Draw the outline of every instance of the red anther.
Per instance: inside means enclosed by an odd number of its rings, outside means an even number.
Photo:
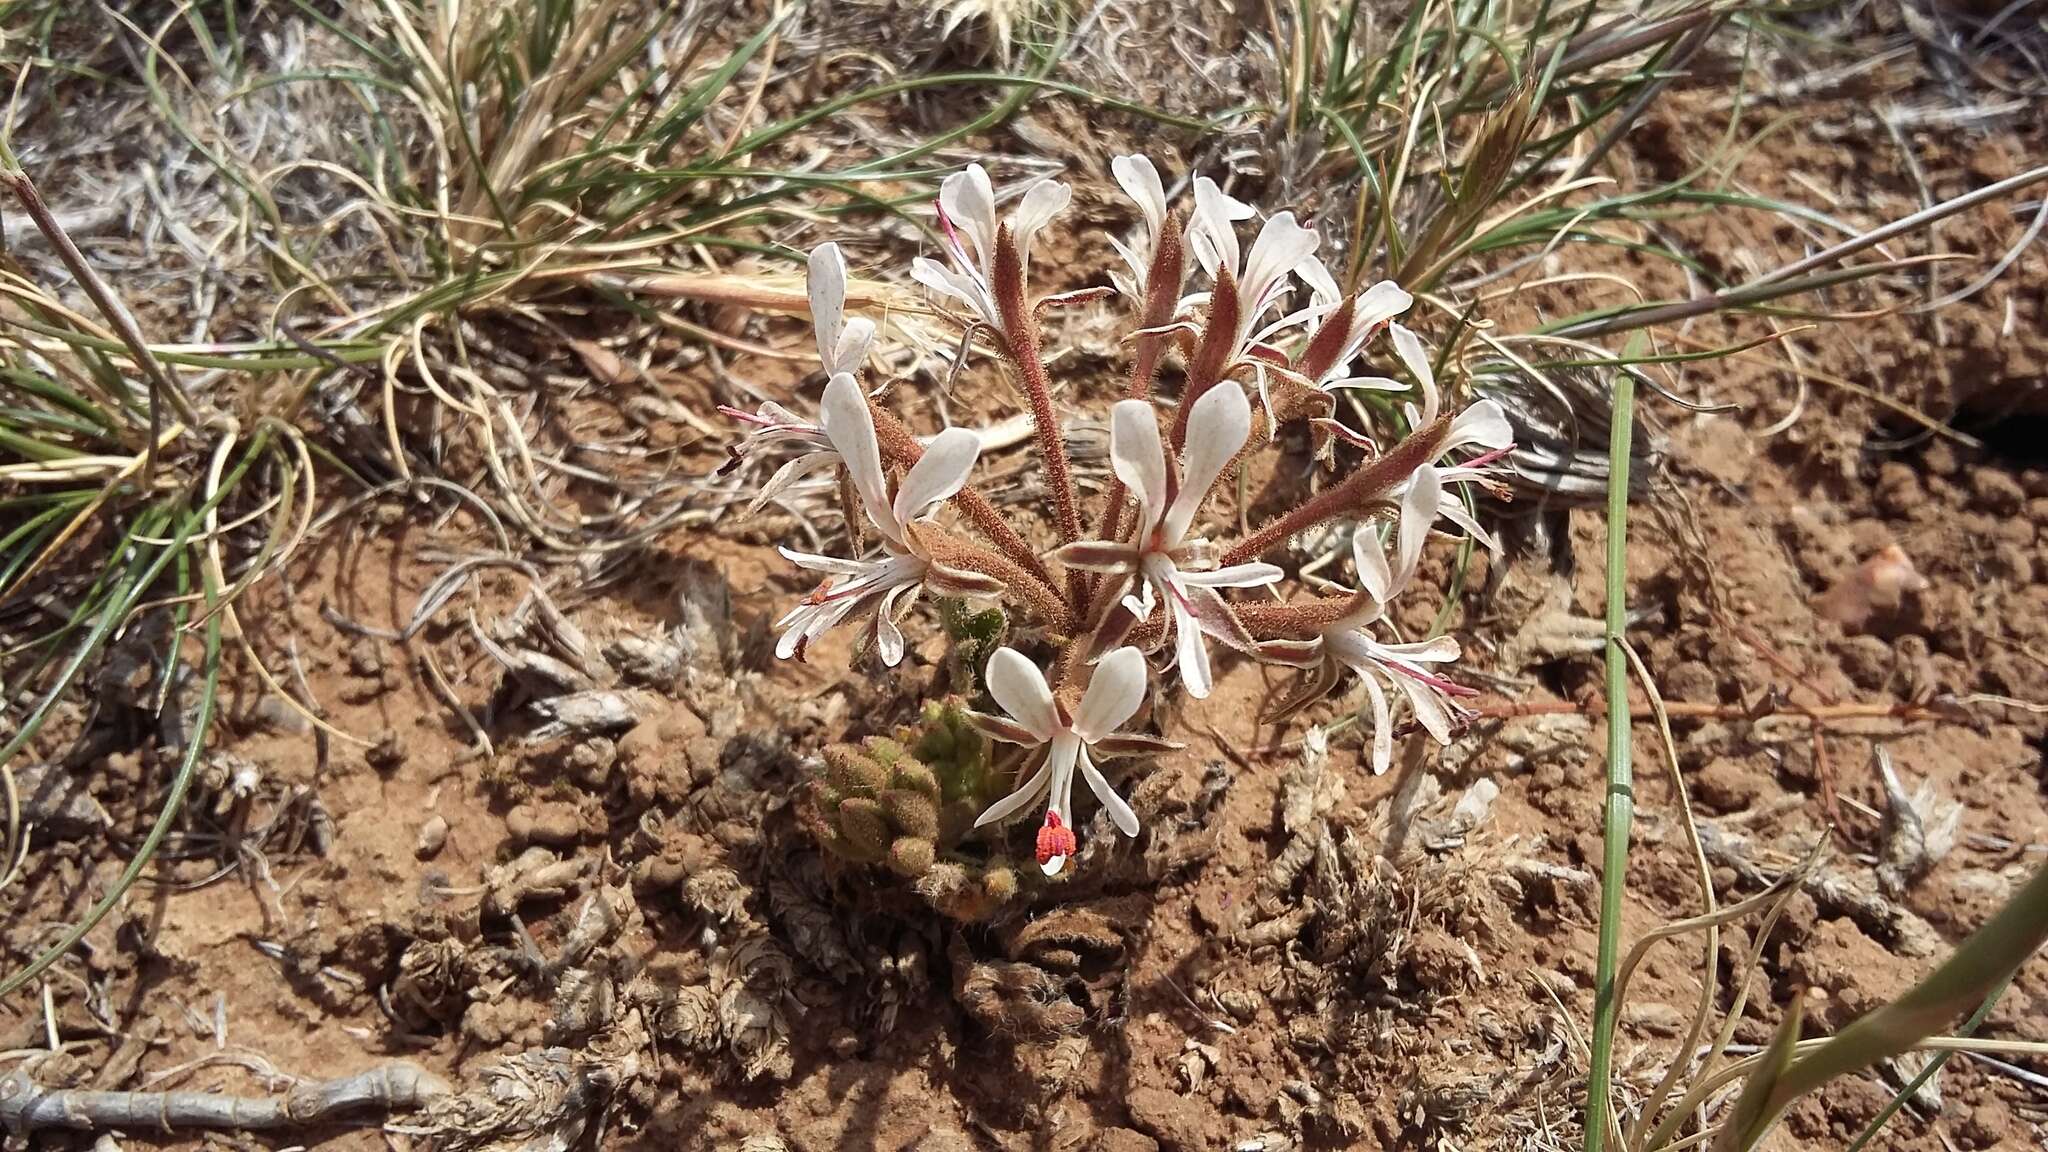
[[[1065,827],[1057,814],[1048,810],[1044,824],[1038,832],[1036,846],[1037,861],[1042,867],[1056,857],[1070,857],[1077,852],[1077,840],[1073,831]]]

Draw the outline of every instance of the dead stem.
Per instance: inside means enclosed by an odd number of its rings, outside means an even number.
[[[46,1090],[32,1081],[24,1067],[0,1081],[0,1129],[19,1134],[54,1129],[89,1131],[168,1132],[181,1128],[252,1131],[318,1124],[381,1123],[381,1117],[363,1114],[416,1110],[453,1092],[442,1079],[408,1062],[388,1062],[348,1077],[299,1084],[282,1095],[253,1097],[204,1092],[157,1092]]]
[[[151,384],[149,392],[150,433],[145,448],[144,474],[147,481],[153,480],[159,441],[162,434],[161,401],[167,399],[185,425],[198,426],[203,422],[188,395],[151,351],[132,313],[85,259],[43,199],[26,173],[13,165],[12,155],[7,156],[0,175],[73,276],[107,319]]]

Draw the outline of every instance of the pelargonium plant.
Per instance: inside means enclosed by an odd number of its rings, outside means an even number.
[[[1127,266],[1111,273],[1114,285],[1038,296],[1030,284],[1032,245],[1072,199],[1068,186],[1046,178],[1029,185],[1006,216],[979,164],[945,179],[936,206],[946,262],[919,258],[910,273],[1008,368],[1028,406],[1046,496],[1039,524],[1015,525],[973,483],[981,442],[965,428],[919,437],[861,377],[875,327],[845,313],[846,262],[834,243],[810,256],[809,301],[827,381],[815,420],[774,404],[728,413],[752,428],[732,450],[734,467],[759,457],[784,460],[755,496],[757,505],[809,477],[837,474],[851,540],[845,556],[781,551],[822,581],[777,621],[779,657],[801,659],[821,635],[840,626],[860,629],[859,649],[894,667],[906,654],[904,627],[923,593],[997,604],[1024,639],[993,651],[980,678],[1000,714],[972,714],[988,737],[1026,749],[1014,791],[984,810],[976,826],[1004,824],[1043,802],[1035,854],[1049,876],[1077,852],[1072,783],[1078,774],[1119,832],[1135,837],[1140,822],[1098,765],[1173,747],[1160,737],[1124,730],[1158,684],[1209,697],[1222,654],[1301,670],[1275,715],[1295,712],[1357,677],[1371,709],[1373,771],[1389,767],[1397,699],[1436,742],[1449,742],[1469,691],[1443,674],[1460,650],[1451,637],[1401,641],[1388,619],[1389,604],[1415,582],[1424,542],[1440,519],[1490,545],[1460,491],[1473,484],[1496,490],[1512,430],[1495,401],[1446,410],[1423,341],[1396,321],[1413,300],[1391,280],[1346,293],[1316,258],[1319,237],[1284,210],[1262,221],[1247,251],[1238,228],[1257,214],[1206,177],[1194,179],[1191,213],[1169,204],[1157,168],[1143,156],[1118,157],[1111,170],[1143,220],[1136,236],[1111,239]],[[1114,298],[1130,311],[1128,377],[1107,412],[1113,477],[1102,497],[1085,508],[1064,440],[1040,322],[1048,310]],[[1211,510],[1215,494],[1264,450],[1315,490],[1245,534]],[[1350,527],[1356,590],[1318,591],[1281,564],[1290,541],[1333,525]],[[1339,421],[1333,395],[1350,388],[1402,394],[1403,435]],[[1364,359],[1382,328],[1404,380],[1370,370]],[[1176,376],[1175,396],[1156,391]]]

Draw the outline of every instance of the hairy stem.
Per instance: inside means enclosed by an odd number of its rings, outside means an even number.
[[[1172,429],[1170,443],[1177,452],[1184,446],[1190,412],[1195,402],[1210,388],[1220,382],[1228,368],[1239,317],[1240,303],[1234,277],[1228,268],[1219,266],[1209,311],[1200,343],[1189,365],[1188,379]]]
[[[1172,322],[1184,276],[1185,250],[1178,213],[1168,211],[1146,279],[1147,294],[1136,338],[1132,371],[1123,399],[1150,399],[1169,334],[1160,330]],[[1108,541],[1121,539],[1128,494],[1124,481],[1113,476],[1106,496],[1096,537]],[[1097,581],[1090,580],[1086,600],[1095,598]]]
[[[1281,603],[1254,603],[1233,605],[1236,615],[1247,631],[1257,639],[1309,639],[1359,607],[1358,598],[1350,595],[1333,595]]]
[[[1347,515],[1356,515],[1384,497],[1419,468],[1435,459],[1449,431],[1451,420],[1447,414],[1404,439],[1387,453],[1365,463],[1344,480],[1271,521],[1228,550],[1219,562],[1226,566],[1252,561],[1280,546],[1301,533],[1329,521]]]
[[[1004,327],[1004,343],[1031,406],[1035,437],[1046,474],[1046,484],[1053,498],[1056,524],[1062,543],[1075,542],[1083,536],[1077,495],[1059,420],[1052,400],[1050,380],[1041,355],[1037,316],[1025,297],[1023,257],[1007,224],[997,234],[992,273],[993,286]],[[1069,598],[1078,608],[1083,592],[1083,581],[1078,573],[1068,573]]]

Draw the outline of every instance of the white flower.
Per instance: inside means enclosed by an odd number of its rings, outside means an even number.
[[[1476,483],[1489,488],[1498,488],[1497,472],[1491,466],[1513,448],[1513,429],[1500,402],[1489,398],[1476,401],[1453,418],[1435,459],[1441,460],[1462,449],[1478,449],[1480,455],[1436,470],[1437,477],[1443,484]],[[1414,332],[1397,322],[1388,323],[1392,347],[1423,395],[1420,410],[1412,403],[1406,407],[1410,428],[1419,429],[1435,422],[1441,411],[1441,397],[1427,350]],[[1458,499],[1443,499],[1438,513],[1490,549],[1498,550],[1497,542],[1474,521]],[[1408,390],[1401,382],[1382,377],[1356,377],[1330,387],[1356,387],[1394,391]],[[1412,478],[1389,493],[1394,499],[1402,496],[1413,482]]]
[[[796,454],[779,468],[749,501],[749,514],[805,479],[839,464],[839,456],[819,423],[801,417],[779,403],[767,401],[753,412],[721,404],[720,413],[753,427],[730,451],[730,460],[719,469],[721,475],[732,472],[753,455],[794,448]],[[845,318],[846,264],[838,244],[828,242],[813,249],[808,260],[807,290],[819,355],[828,377],[856,374],[864,364],[876,325],[865,318]]]
[[[1116,732],[1142,704],[1149,682],[1144,654],[1129,646],[1113,651],[1093,667],[1089,684],[1073,714],[1055,697],[1037,666],[1012,648],[999,648],[990,658],[984,677],[990,694],[1007,715],[970,714],[975,725],[992,738],[1036,749],[1026,766],[1037,761],[1037,768],[1010,794],[989,807],[977,820],[976,827],[1006,820],[1046,796],[1049,802],[1037,842],[1037,858],[1046,875],[1056,875],[1077,849],[1072,808],[1073,779],[1077,769],[1124,836],[1137,836],[1139,819],[1098,770],[1096,759],[1164,751],[1175,746],[1152,737]]]
[[[1140,154],[1116,156],[1111,163],[1112,174],[1123,191],[1135,203],[1144,221],[1143,239],[1136,245],[1129,245],[1113,236],[1108,239],[1130,268],[1130,278],[1117,277],[1119,290],[1126,295],[1142,301],[1147,293],[1147,277],[1163,231],[1168,208],[1163,183],[1156,167],[1150,159]]]
[[[971,163],[965,170],[948,176],[942,183],[938,203],[938,217],[952,269],[922,256],[913,261],[912,277],[936,293],[963,303],[981,322],[1000,333],[1005,327],[992,288],[995,245],[1000,229],[991,182],[983,166]],[[1027,187],[1008,221],[1026,284],[1030,250],[1036,234],[1069,204],[1071,189],[1064,184],[1045,177]]]
[[[1195,698],[1207,697],[1213,680],[1204,633],[1246,652],[1254,643],[1218,592],[1217,588],[1263,586],[1282,578],[1278,566],[1256,562],[1215,569],[1207,541],[1187,538],[1196,514],[1213,484],[1250,435],[1251,409],[1240,386],[1226,381],[1206,391],[1190,409],[1181,476],[1171,476],[1152,407],[1142,400],[1121,401],[1112,409],[1111,454],[1114,471],[1140,506],[1130,542],[1082,541],[1062,547],[1055,556],[1071,568],[1122,574],[1126,594],[1133,582],[1141,582],[1138,596],[1122,595],[1096,632],[1094,651],[1119,641],[1132,624],[1149,616],[1156,599],[1168,604],[1176,637],[1177,659],[1186,689]]]
[[[845,318],[847,267],[839,246],[829,242],[814,248],[809,255],[807,289],[819,355],[828,376],[842,373],[857,374],[865,360],[876,330],[873,322],[864,318]]]
[[[1264,343],[1280,326],[1259,330],[1255,327],[1288,289],[1290,275],[1312,258],[1320,240],[1316,232],[1297,223],[1292,212],[1282,212],[1265,220],[1248,256],[1240,264],[1240,248],[1233,224],[1244,205],[1226,196],[1212,180],[1202,176],[1195,183],[1195,221],[1188,231],[1188,242],[1202,268],[1220,285],[1226,270],[1235,287],[1238,305],[1230,351],[1224,361],[1224,372],[1241,363],[1254,347]]]
[[[1343,375],[1381,325],[1388,324],[1394,317],[1406,312],[1412,303],[1413,297],[1392,280],[1383,280],[1373,285],[1357,298],[1352,311],[1345,339],[1337,356],[1318,377],[1307,382],[1312,386],[1324,390],[1353,387],[1379,387],[1375,378]],[[1333,303],[1320,314],[1327,315],[1336,308]]]
[[[950,428],[933,439],[890,499],[869,404],[851,375],[837,374],[827,383],[822,406],[822,430],[852,480],[866,515],[882,539],[880,555],[850,560],[780,548],[784,556],[805,569],[829,574],[827,580],[776,623],[782,631],[776,650],[778,658],[799,657],[819,635],[851,617],[872,613],[871,634],[884,663],[894,667],[904,655],[905,643],[896,621],[926,584],[946,595],[994,595],[1004,588],[998,580],[935,562],[919,541],[917,520],[962,489],[979,453],[979,438],[968,429]]]
[[[782,465],[756,493],[748,505],[748,513],[756,511],[767,502],[806,478],[837,465],[839,456],[818,422],[803,419],[780,404],[770,401],[762,403],[755,413],[722,404],[718,410],[726,416],[752,426],[739,443],[729,448],[729,459],[719,470],[720,475],[728,474],[741,466],[752,456],[784,448],[794,448],[797,454]]]
[[[1445,636],[1413,643],[1384,643],[1373,632],[1389,604],[1413,579],[1424,543],[1443,497],[1438,470],[1426,465],[1419,470],[1401,500],[1395,562],[1390,566],[1376,532],[1362,525],[1353,537],[1353,555],[1361,587],[1350,609],[1309,639],[1269,641],[1259,646],[1262,658],[1312,670],[1304,689],[1282,709],[1288,712],[1331,692],[1343,668],[1355,671],[1365,688],[1373,715],[1372,770],[1379,775],[1390,766],[1392,747],[1391,710],[1383,681],[1401,690],[1422,726],[1440,745],[1450,743],[1452,719],[1463,711],[1451,697],[1475,694],[1430,670],[1428,666],[1456,661],[1461,652],[1455,639]]]

